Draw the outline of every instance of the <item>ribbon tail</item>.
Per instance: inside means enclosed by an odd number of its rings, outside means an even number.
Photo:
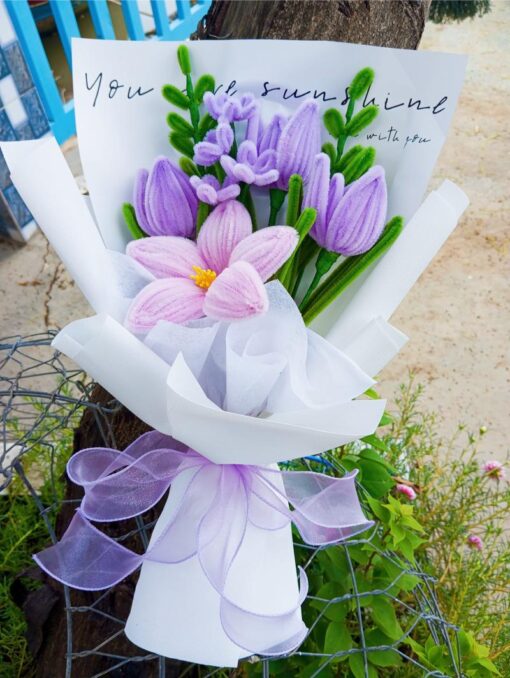
[[[93,527],[78,510],[61,540],[56,544],[34,555],[33,558],[44,571],[58,581],[73,588],[84,590],[100,590],[110,588],[130,574],[141,565],[142,558]]]
[[[266,615],[252,612],[236,605],[232,600],[222,597],[220,611],[222,625],[226,634],[235,644],[251,653],[266,656],[277,656],[290,653],[302,643],[308,631],[301,617],[301,606],[308,593],[308,580],[303,569],[299,567],[300,577],[300,589],[298,598],[295,605],[290,610],[272,615]]]

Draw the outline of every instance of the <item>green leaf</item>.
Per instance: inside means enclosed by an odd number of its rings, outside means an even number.
[[[183,75],[188,75],[192,73],[191,67],[191,63],[189,51],[186,45],[182,44],[177,48],[177,57],[180,68]]]
[[[396,666],[402,663],[401,655],[393,649],[388,649],[384,650],[370,650],[368,656],[368,660],[373,664],[380,667]],[[378,629],[373,629],[365,633],[366,646],[389,646],[393,645],[393,641]]]
[[[196,101],[200,104],[203,102],[203,98],[206,92],[214,92],[215,86],[215,81],[212,75],[208,74],[203,74],[197,81],[195,85],[194,92]]]
[[[200,139],[204,138],[206,134],[217,126],[217,121],[211,116],[207,113],[200,119],[198,127],[198,131]]]
[[[477,659],[474,663],[480,666],[481,666],[491,673],[497,675],[502,675],[492,661],[486,658],[479,658],[481,659]],[[471,667],[471,663],[470,661],[470,665]]]
[[[199,175],[199,171],[195,164],[187,157],[181,157],[179,160],[179,166],[188,176],[192,176]]]
[[[372,614],[373,620],[380,630],[393,640],[399,640],[403,635],[403,631],[397,619],[394,607],[389,600],[381,596],[373,597],[372,606]]]
[[[343,172],[346,167],[359,153],[363,151],[363,146],[359,145],[355,145],[346,152],[341,158],[338,163],[335,167],[335,171]]]
[[[350,650],[352,648],[353,644],[352,638],[344,621],[332,621],[328,626],[326,631],[324,645],[324,653],[329,654],[334,654],[338,652]]]
[[[387,523],[390,517],[390,514],[388,510],[382,503],[371,497],[367,497],[367,500],[371,509],[373,513],[379,520],[385,524]]]
[[[316,595],[317,598],[324,598],[326,601],[313,600],[309,603],[312,607],[322,612],[327,619],[332,621],[339,622],[345,619],[349,610],[349,605],[347,601],[336,602],[334,603],[328,602],[339,597],[339,588],[334,582],[329,582],[321,586]]]
[[[381,451],[386,452],[389,450],[385,442],[374,434],[372,434],[360,439],[364,442]]]
[[[364,448],[366,449],[361,450],[359,454],[360,457],[380,464],[387,470],[392,474],[396,474],[396,469],[389,464],[380,454],[373,449],[369,448]]]
[[[140,239],[146,237],[146,235],[139,225],[137,221],[136,214],[133,205],[129,203],[124,203],[122,207],[122,211],[124,219],[126,223],[131,234],[135,240]]]
[[[375,77],[375,73],[372,68],[366,67],[359,71],[354,77],[348,89],[349,97],[353,100],[357,100],[362,97],[371,85]]]
[[[322,152],[327,154],[329,156],[331,165],[332,166],[335,161],[336,157],[336,150],[334,146],[329,142],[323,144],[322,148]]]
[[[362,473],[360,484],[376,499],[383,497],[393,487],[395,483],[387,468],[378,461],[374,461],[360,456],[359,467]]]
[[[336,109],[332,108],[325,111],[323,116],[324,124],[326,128],[330,135],[337,139],[345,132],[345,125],[343,117],[341,113]]]
[[[349,666],[355,678],[378,678],[378,673],[374,666],[367,662],[367,667],[368,673],[365,672],[365,663],[364,658],[362,653],[357,654],[349,655]]]
[[[377,105],[369,105],[357,113],[346,125],[345,132],[350,136],[355,135],[372,123],[378,115],[379,109]]]
[[[178,151],[189,158],[193,158],[194,154],[194,146],[192,141],[189,137],[180,135],[176,132],[171,132],[169,136],[169,140],[172,146]]]
[[[165,84],[162,89],[162,93],[165,99],[174,105],[184,110],[188,110],[190,105],[190,101],[188,97],[179,89],[173,85],[169,84]]]
[[[348,164],[343,171],[345,183],[349,184],[358,179],[371,168],[375,160],[376,152],[373,147],[366,147],[352,160]]]
[[[177,113],[171,111],[167,116],[167,123],[170,127],[174,131],[184,136],[193,137],[194,131],[192,125],[189,123],[181,116]]]

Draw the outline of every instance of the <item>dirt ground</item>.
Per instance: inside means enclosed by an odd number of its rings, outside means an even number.
[[[393,317],[392,322],[411,337],[411,341],[380,377],[379,391],[392,402],[411,369],[425,388],[423,406],[442,415],[441,431],[449,436],[461,421],[472,431],[483,425],[489,428],[482,445],[483,458],[504,458],[509,447],[509,362],[510,298],[508,281],[510,229],[508,183],[510,172],[510,148],[507,122],[510,118],[509,55],[510,1],[494,0],[492,13],[482,18],[449,25],[427,24],[421,49],[470,54],[466,80],[450,134],[436,168],[430,188],[436,188],[445,177],[459,184],[471,198],[471,204],[456,231]],[[0,241],[0,336],[38,332],[48,327],[62,326],[71,320],[90,314],[87,305],[42,235],[38,233],[24,248]],[[80,172],[74,143],[69,141],[67,156],[76,174]]]

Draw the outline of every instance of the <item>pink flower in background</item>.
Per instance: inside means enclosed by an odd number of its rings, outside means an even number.
[[[490,460],[483,465],[483,470],[486,476],[492,479],[497,481],[505,479],[506,475],[506,471],[504,465],[500,462],[496,460]]]
[[[475,535],[469,535],[467,539],[467,542],[470,547],[474,549],[479,551],[483,550],[483,542],[481,538],[479,536]]]
[[[398,493],[403,495],[407,497],[410,501],[414,501],[416,499],[417,495],[414,489],[408,485],[402,484],[401,485],[400,483],[396,485],[396,490]]]
[[[296,229],[286,226],[275,226],[252,233],[252,224],[248,211],[240,202],[232,200],[218,205],[205,221],[195,243],[188,239],[170,236],[146,238],[129,242],[126,253],[151,272],[158,279],[148,284],[136,297],[128,310],[125,323],[129,330],[138,333],[146,333],[161,320],[180,324],[206,316],[219,320],[234,320],[264,313],[268,306],[267,294],[263,283],[271,277],[289,257],[297,245],[298,235]]]

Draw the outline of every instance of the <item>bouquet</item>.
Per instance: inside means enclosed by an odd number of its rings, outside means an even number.
[[[125,633],[137,645],[166,656],[210,665],[231,666],[250,654],[281,655],[296,649],[307,633],[299,608],[308,591],[305,572],[296,573],[291,530],[292,522],[306,544],[328,546],[369,528],[356,494],[355,473],[339,477],[281,470],[277,463],[325,451],[374,433],[384,411],[384,401],[361,396],[374,384],[373,377],[407,340],[387,319],[453,227],[467,200],[450,182],[431,195],[408,222],[390,211],[385,168],[377,162],[375,148],[360,141],[378,117],[380,106],[365,102],[376,77],[372,67],[358,69],[348,86],[345,106],[321,107],[315,97],[304,97],[292,111],[270,110],[263,95],[221,89],[213,75],[193,73],[193,49],[181,44],[176,51],[182,81],[163,85],[171,148],[123,183],[132,197],[115,207],[124,220],[125,248],[108,250],[53,141],[1,144],[14,182],[98,315],[70,323],[53,343],[154,429],[124,449],[88,448],[73,455],[66,468],[70,479],[84,488],[84,498],[62,540],[34,557],[49,575],[72,587],[93,591],[108,588],[142,567]],[[157,503],[171,489],[145,553],[133,553],[101,531],[101,523],[136,517]],[[34,189],[29,176],[40,168],[51,178],[42,191]],[[423,226],[433,217],[441,227],[424,239]]]

